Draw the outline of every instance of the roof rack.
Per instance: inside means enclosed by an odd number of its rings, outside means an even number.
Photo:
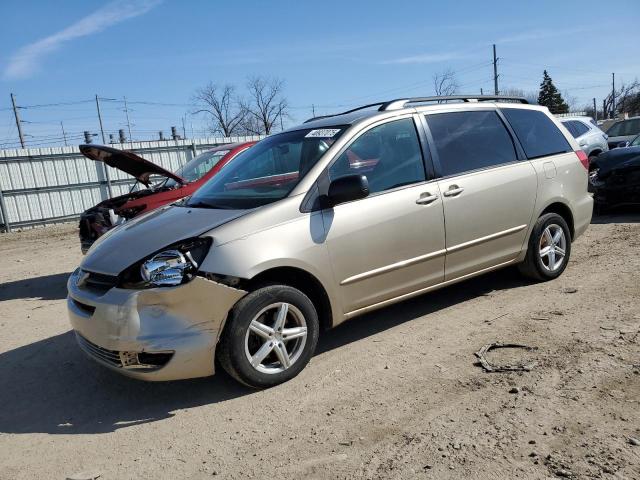
[[[369,104],[352,109],[343,112],[332,114],[320,116],[313,117],[302,123],[308,123],[312,121],[335,116],[347,114],[355,112],[360,110],[369,108],[375,106],[380,106],[379,111],[383,111],[381,109],[384,104],[389,102],[378,102]]]
[[[404,108],[411,103],[427,103],[434,102],[441,103],[451,101],[473,102],[490,101],[499,101],[516,102],[525,104],[529,103],[527,99],[523,97],[498,95],[452,95],[450,96],[440,96],[418,97],[403,98],[369,104],[346,111],[334,114],[314,117],[307,120],[304,123],[325,118],[352,113],[364,109],[376,106],[379,106],[378,111],[387,111],[396,110]]]

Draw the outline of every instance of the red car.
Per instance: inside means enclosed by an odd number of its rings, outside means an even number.
[[[148,188],[136,191],[132,190],[127,194],[106,200],[83,212],[80,217],[79,232],[82,252],[86,253],[96,239],[112,228],[143,213],[173,202],[190,195],[212,177],[225,165],[257,142],[245,142],[218,146],[192,159],[174,173],[170,172],[159,166],[131,152],[100,145],[83,144],[79,147],[82,154],[95,161],[101,161],[114,168],[126,172]],[[151,186],[151,176],[162,177]]]

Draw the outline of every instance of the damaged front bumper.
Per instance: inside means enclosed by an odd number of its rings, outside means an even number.
[[[186,284],[175,287],[139,290],[125,289],[115,287],[104,290],[88,287],[81,279],[87,273],[78,270],[69,277],[67,304],[69,317],[80,346],[88,355],[101,364],[124,375],[140,379],[155,381],[173,380],[208,376],[214,373],[215,348],[228,313],[235,303],[245,295],[246,291],[230,287],[199,277]]]

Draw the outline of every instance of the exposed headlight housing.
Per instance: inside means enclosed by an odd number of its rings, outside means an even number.
[[[197,268],[197,265],[187,260],[188,251],[186,255],[177,250],[167,250],[159,253],[143,263],[140,268],[140,273],[143,280],[156,286],[173,286],[181,284],[186,272],[192,268]]]
[[[194,278],[202,261],[208,252],[211,242],[211,238],[194,238],[177,243],[151,255],[126,269],[120,276],[120,286],[124,288],[140,288],[176,286],[188,282]]]

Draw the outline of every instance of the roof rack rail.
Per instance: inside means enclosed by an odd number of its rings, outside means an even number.
[[[386,111],[404,108],[408,103],[419,103],[457,101],[470,102],[493,101],[504,101],[517,102],[525,104],[529,103],[527,99],[523,97],[498,95],[453,95],[449,96],[414,97],[392,100],[384,103],[380,106],[379,111]]]
[[[357,111],[375,106],[381,106],[388,102],[381,101],[383,102],[378,102],[361,106],[356,108],[341,112],[333,114],[319,116],[313,117],[302,123],[307,123],[312,121],[330,117],[342,115],[352,113]]]
[[[487,101],[502,101],[517,102],[525,104],[529,103],[527,99],[523,97],[498,95],[453,95],[449,96],[411,97],[373,103],[362,106],[342,112],[338,113],[314,117],[307,120],[302,123],[308,123],[312,121],[351,113],[376,106],[379,106],[378,111],[390,111],[405,108],[406,105],[412,103],[423,103],[436,102],[440,103],[450,101],[476,102]]]

